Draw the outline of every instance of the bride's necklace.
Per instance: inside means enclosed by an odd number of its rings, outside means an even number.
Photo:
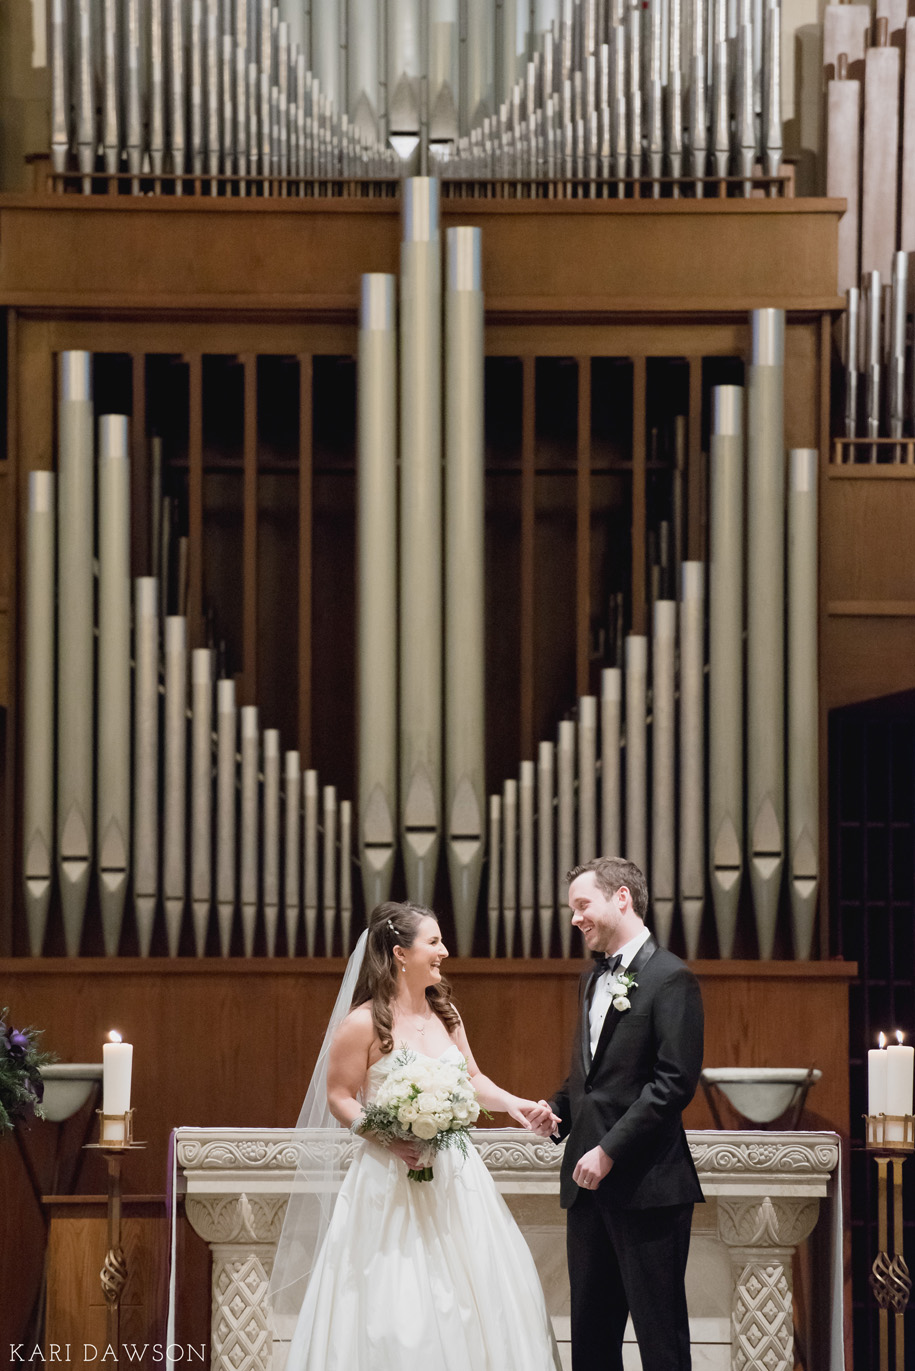
[[[426,1028],[433,1015],[431,1009],[427,1009],[427,1012],[423,1015],[413,1015],[412,1028],[421,1036],[425,1038]]]

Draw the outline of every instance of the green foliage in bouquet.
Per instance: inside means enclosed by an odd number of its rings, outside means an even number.
[[[44,1117],[42,1108],[43,1088],[40,1068],[54,1060],[53,1055],[38,1049],[39,1031],[33,1028],[15,1029],[7,1021],[8,1009],[4,1009],[0,1015],[0,1135],[11,1130],[18,1118]]]

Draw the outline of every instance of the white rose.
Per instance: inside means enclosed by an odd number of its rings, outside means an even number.
[[[400,1107],[397,1114],[398,1120],[402,1125],[409,1125],[417,1118],[417,1111],[415,1105],[411,1102],[407,1102]]]
[[[614,1009],[621,1012],[626,1012],[630,1007],[630,1001],[626,995],[621,994],[614,997],[612,1003]]]
[[[456,1100],[453,1106],[452,1111],[453,1118],[457,1124],[461,1124],[467,1121],[470,1116],[470,1106],[469,1102],[461,1100]]]
[[[476,1122],[480,1113],[480,1105],[474,1101],[469,1104],[469,1121],[472,1123]]]
[[[429,1141],[436,1137],[439,1130],[438,1126],[434,1118],[428,1115],[421,1115],[412,1122],[412,1132],[422,1140]]]
[[[421,1114],[433,1114],[438,1109],[438,1100],[433,1092],[426,1090],[421,1093],[415,1101],[417,1112]]]

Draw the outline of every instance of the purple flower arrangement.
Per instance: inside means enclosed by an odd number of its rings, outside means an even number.
[[[17,1029],[7,1022],[8,1010],[4,1009],[0,1015],[0,1135],[11,1130],[18,1118],[42,1117],[43,1083],[39,1069],[53,1060],[52,1054],[40,1051],[38,1047],[39,1031],[33,1028]]]

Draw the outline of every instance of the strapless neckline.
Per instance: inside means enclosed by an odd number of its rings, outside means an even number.
[[[434,1056],[407,1045],[402,1045],[383,1055],[369,1067],[369,1073],[387,1064],[405,1049],[416,1056],[427,1061],[436,1062],[441,1061],[454,1051],[461,1060],[465,1060],[463,1054],[456,1044],[452,1043],[442,1052]]]

